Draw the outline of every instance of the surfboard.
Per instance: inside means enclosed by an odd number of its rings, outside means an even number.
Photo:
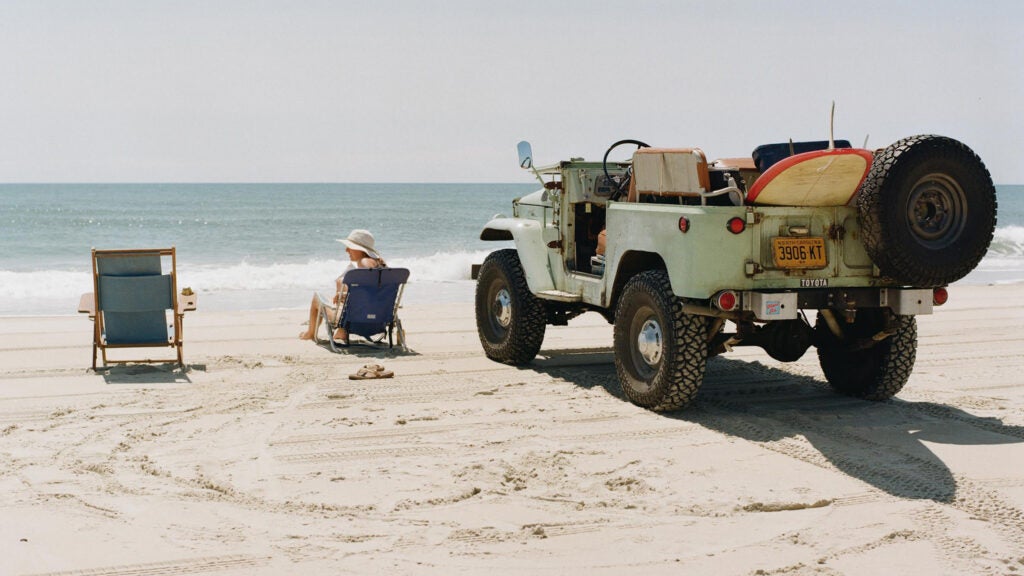
[[[763,205],[815,206],[839,206],[849,204],[871,166],[873,155],[870,150],[851,148],[837,148],[800,153],[783,159],[773,165],[760,175],[748,191],[746,202]]]

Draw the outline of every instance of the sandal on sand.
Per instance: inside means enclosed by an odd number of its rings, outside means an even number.
[[[394,375],[393,371],[387,370],[382,365],[372,364],[367,364],[355,373],[349,375],[349,379],[355,380],[385,378],[390,378]]]

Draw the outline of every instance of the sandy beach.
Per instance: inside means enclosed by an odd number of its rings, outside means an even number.
[[[565,327],[549,328],[540,357],[526,368],[491,363],[481,353],[470,304],[405,307],[402,312],[410,349],[406,354],[356,347],[342,354],[297,339],[305,311],[217,312],[200,310],[185,317],[185,373],[166,365],[136,365],[90,372],[91,322],[85,317],[3,318],[0,323],[0,574],[98,575],[285,574],[929,574],[1024,574],[1024,285],[952,287],[949,304],[920,319],[917,365],[906,389],[892,402],[870,403],[836,395],[826,385],[812,350],[796,363],[779,364],[758,349],[742,348],[711,361],[698,403],[683,412],[655,415],[623,400],[614,375],[610,326],[596,314],[586,314]],[[347,376],[366,363],[381,363],[396,373],[392,379],[352,381]]]

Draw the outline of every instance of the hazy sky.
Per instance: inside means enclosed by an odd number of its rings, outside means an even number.
[[[466,182],[530,182],[516,166],[515,143],[530,139],[539,164],[575,156],[598,159],[615,139],[636,138],[657,146],[701,146],[711,158],[746,155],[763,142],[827,138],[829,102],[837,101],[836,137],[878,148],[905,136],[932,132],[963,140],[985,160],[997,184],[1024,183],[1024,1],[822,1],[464,1],[0,0],[0,182],[286,182]]]

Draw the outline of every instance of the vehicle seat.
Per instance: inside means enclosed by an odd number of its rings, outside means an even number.
[[[630,185],[627,201],[641,201],[644,196],[699,197],[710,190],[710,180],[707,161],[703,151],[698,148],[640,148],[633,154],[633,175]]]

